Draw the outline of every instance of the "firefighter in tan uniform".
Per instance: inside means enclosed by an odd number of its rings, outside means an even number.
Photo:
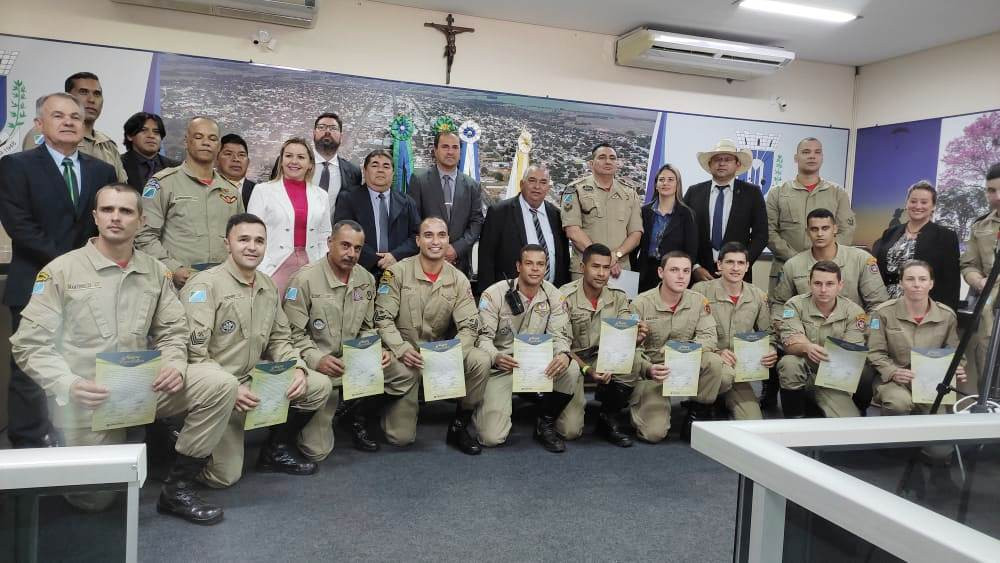
[[[111,137],[95,129],[95,123],[102,113],[104,101],[102,88],[97,76],[88,72],[78,72],[65,79],[64,91],[78,100],[84,110],[83,137],[78,146],[80,152],[103,161],[114,167],[119,182],[127,183],[128,179],[122,163],[121,154],[117,145]],[[23,137],[22,150],[31,150],[45,141],[40,129],[35,126]]]
[[[791,298],[772,319],[786,353],[778,362],[782,410],[786,418],[803,418],[805,408],[805,391],[813,389],[817,404],[827,418],[859,416],[859,411],[850,393],[813,385],[818,371],[818,364],[828,358],[824,345],[828,336],[864,346],[868,317],[858,305],[839,295],[844,283],[837,263],[825,260],[815,263],[811,273],[811,292]],[[858,387],[865,384],[864,376]]]
[[[565,451],[565,445],[555,428],[556,421],[572,398],[581,377],[578,373],[570,374],[567,370],[571,358],[568,320],[562,295],[556,287],[544,280],[547,267],[547,252],[538,244],[530,244],[523,247],[516,265],[518,276],[514,281],[502,280],[488,287],[481,296],[479,311],[481,325],[477,347],[487,353],[492,363],[491,375],[487,382],[482,403],[473,416],[480,443],[486,446],[496,446],[505,442],[511,429],[513,381],[512,370],[519,367],[514,357],[514,340],[519,335],[547,335],[552,341],[553,358],[546,367],[544,375],[553,380],[553,391],[545,394],[535,426],[534,439],[548,450],[557,453]],[[510,298],[520,300],[523,310],[516,315],[508,301],[509,292]]]
[[[203,270],[225,261],[228,256],[225,233],[227,222],[232,216],[245,211],[240,195],[231,183],[226,180],[212,168],[219,149],[219,130],[215,120],[200,117],[190,120],[185,134],[186,158],[179,167],[165,169],[155,174],[144,187],[142,195],[146,209],[146,223],[136,240],[136,247],[161,260],[174,274],[174,283],[180,289],[194,271]]]
[[[692,287],[693,291],[702,295],[707,299],[716,322],[718,354],[722,360],[725,381],[735,379],[736,358],[732,342],[734,334],[760,331],[771,333],[770,310],[766,294],[751,283],[745,282],[743,278],[749,266],[749,252],[743,244],[733,241],[723,245],[719,251],[718,270],[721,276],[715,280],[699,282]],[[736,420],[761,419],[763,415],[750,382],[734,382],[731,389],[725,393],[726,406]],[[777,349],[772,339],[771,352],[762,358],[761,365],[769,369],[777,363]]]
[[[332,441],[313,441],[319,432],[303,432],[317,410],[325,405],[332,389],[328,376],[306,369],[291,341],[290,327],[275,286],[269,277],[256,271],[265,251],[266,229],[262,221],[254,215],[240,213],[229,220],[225,240],[232,254],[224,263],[193,275],[180,294],[190,324],[189,351],[192,370],[221,371],[240,382],[234,411],[230,415],[225,433],[200,479],[212,487],[225,487],[235,484],[242,475],[244,455],[244,426],[246,413],[259,405],[259,398],[250,389],[250,376],[256,364],[262,361],[296,361],[295,378],[286,393],[291,403],[285,424],[271,426],[269,438],[261,449],[256,468],[261,471],[278,471],[295,475],[307,475],[317,472],[318,466],[314,461],[324,459],[332,448]],[[303,455],[311,461],[301,460]]]
[[[375,335],[373,320],[376,285],[373,276],[357,262],[366,237],[360,225],[350,220],[336,223],[328,242],[328,253],[326,258],[304,266],[293,276],[285,293],[284,310],[291,326],[292,341],[308,368],[328,376],[333,387],[329,400],[304,431],[303,441],[333,444],[332,424],[339,401],[339,390],[346,366],[342,358],[344,341]],[[379,395],[351,400],[341,420],[352,432],[354,448],[364,451],[377,451],[380,445],[368,437],[365,421],[365,413],[376,410],[385,397]],[[388,367],[389,353],[383,349],[383,368]]]
[[[656,443],[666,438],[670,427],[671,398],[662,396],[662,382],[670,376],[670,366],[664,363],[663,347],[669,341],[693,341],[702,345],[698,390],[698,394],[693,400],[683,403],[687,410],[682,436],[689,437],[692,422],[713,419],[712,409],[718,396],[729,391],[732,385],[732,371],[724,371],[722,359],[717,353],[718,338],[715,321],[708,300],[702,295],[687,289],[691,275],[692,263],[690,257],[680,251],[671,251],[663,256],[659,270],[661,285],[639,295],[632,303],[632,309],[648,326],[648,335],[642,341],[639,373],[647,378],[638,383],[631,399],[631,417],[639,437],[645,441]]]
[[[385,373],[385,389],[389,402],[382,418],[382,426],[388,442],[402,446],[415,442],[418,411],[418,392],[423,362],[419,352],[419,343],[456,338],[460,340],[464,358],[466,395],[458,401],[457,411],[447,433],[447,442],[468,455],[481,454],[481,447],[468,430],[475,409],[481,401],[489,371],[490,360],[486,353],[476,348],[480,322],[470,283],[463,273],[444,259],[449,243],[447,224],[439,217],[428,217],[421,222],[417,237],[418,255],[399,261],[383,273],[377,292],[375,307],[375,324],[383,343],[393,356]]]
[[[792,297],[810,292],[810,269],[819,261],[828,260],[838,264],[843,280],[842,296],[869,311],[875,306],[888,300],[888,294],[880,274],[875,257],[861,249],[836,242],[838,230],[832,211],[821,208],[810,212],[807,219],[808,232],[813,247],[797,254],[785,263],[778,282],[771,293],[772,315],[782,313],[784,305]]]
[[[620,166],[615,150],[607,144],[601,144],[594,148],[589,165],[593,174],[574,181],[563,191],[561,218],[563,227],[574,249],[570,267],[572,279],[579,279],[582,274],[580,254],[590,245],[596,243],[603,244],[611,249],[616,261],[610,274],[617,279],[622,269],[630,269],[629,253],[639,244],[643,230],[641,214],[641,199],[634,186],[628,185],[614,176]]]
[[[929,412],[930,404],[914,404],[911,386],[914,374],[911,370],[911,349],[916,348],[956,348],[959,340],[957,332],[958,321],[956,313],[945,305],[930,299],[929,294],[934,284],[933,270],[925,261],[911,260],[904,265],[900,273],[900,284],[903,294],[900,298],[890,300],[875,308],[871,314],[868,337],[869,352],[868,358],[880,377],[875,393],[876,400],[881,405],[882,415],[906,415],[916,412],[923,415]],[[966,380],[964,367],[960,365],[955,371],[960,384]]]
[[[13,355],[20,367],[43,387],[52,400],[50,411],[68,446],[116,444],[125,442],[126,428],[103,431],[91,431],[93,411],[110,397],[108,389],[94,382],[98,353],[143,351],[150,345],[161,354],[162,366],[152,386],[156,394],[156,411],[159,416],[187,415],[175,446],[178,455],[168,474],[158,502],[158,510],[201,524],[212,524],[222,520],[223,510],[202,500],[191,486],[221,438],[236,397],[236,383],[217,374],[193,372],[187,365],[187,321],[173,288],[169,271],[155,259],[133,248],[134,237],[141,224],[142,210],[137,193],[129,185],[115,184],[98,190],[94,215],[100,235],[82,248],[59,257],[40,271],[18,332],[11,339]],[[86,510],[101,510],[114,502],[115,493],[99,492],[67,495],[69,502]]]
[[[601,403],[596,433],[617,446],[630,447],[633,443],[632,438],[620,428],[618,420],[620,413],[628,404],[637,379],[637,372],[626,374],[597,373],[595,369],[598,353],[602,320],[606,318],[628,318],[633,316],[627,296],[624,291],[606,286],[614,263],[611,251],[606,245],[594,243],[582,253],[583,276],[559,288],[565,299],[564,306],[568,315],[571,332],[571,353],[574,360],[568,367],[569,377],[577,382],[573,397],[556,422],[556,430],[565,439],[578,439],[583,431],[586,401],[582,376],[590,376],[597,384],[595,398]],[[644,334],[644,324],[640,322],[640,336]]]
[[[842,246],[852,245],[855,228],[855,217],[847,192],[836,184],[820,177],[819,173],[823,163],[823,150],[821,142],[813,137],[799,141],[794,159],[798,168],[797,178],[785,182],[780,186],[771,188],[767,193],[766,202],[768,221],[768,245],[772,252],[769,292],[773,292],[784,263],[797,254],[810,248],[811,244],[806,227],[806,218],[809,212],[819,208],[828,209],[833,213],[837,227],[836,241]]]

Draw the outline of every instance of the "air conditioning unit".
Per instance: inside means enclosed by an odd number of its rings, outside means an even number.
[[[112,0],[113,2],[159,8],[254,21],[272,24],[308,28],[314,27],[318,11],[317,0]]]
[[[789,64],[796,57],[793,52],[779,48],[692,36],[645,28],[639,28],[618,38],[616,42],[616,63],[620,65],[688,74],[738,80],[747,80],[769,75]]]

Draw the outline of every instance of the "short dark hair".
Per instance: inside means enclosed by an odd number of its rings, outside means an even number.
[[[816,208],[808,213],[806,219],[807,226],[810,220],[815,219],[829,218],[832,222],[837,223],[834,214],[829,210],[825,208]]]
[[[349,228],[355,231],[364,234],[363,227],[357,222],[353,220],[348,219],[344,219],[334,223],[331,232],[331,236],[335,235],[340,229],[345,228]]]
[[[445,135],[455,135],[461,142],[461,137],[457,131],[449,130],[444,130],[435,132],[433,140],[433,145],[436,149],[439,144],[440,138]]]
[[[123,126],[124,134],[123,143],[128,150],[132,150],[132,143],[128,137],[137,135],[143,128],[147,120],[153,120],[160,132],[160,138],[163,139],[166,135],[165,127],[161,116],[152,113],[142,112],[138,112],[129,117]]]
[[[99,81],[99,77],[93,73],[84,71],[75,73],[66,78],[64,84],[64,92],[68,93],[72,91],[75,86],[75,81],[81,79],[87,79]]]
[[[937,191],[931,182],[927,180],[920,180],[909,187],[907,191],[907,200],[913,192],[917,190],[921,190],[928,191],[931,195],[932,203],[936,205],[937,197]]]
[[[828,260],[820,260],[814,264],[810,270],[810,281],[812,278],[814,273],[818,271],[820,272],[835,273],[838,281],[842,281],[842,274],[841,269],[835,262]]]
[[[613,146],[606,142],[602,142],[592,147],[590,154],[592,160],[595,156],[597,151],[602,148],[608,148],[612,150],[617,154],[616,150]]]
[[[375,149],[370,152],[364,159],[362,168],[366,168],[372,159],[377,156],[381,156],[387,158],[392,162],[393,160],[393,155],[391,151],[387,149]]]
[[[525,253],[530,252],[542,252],[545,256],[547,262],[548,258],[548,254],[544,248],[538,244],[530,243],[523,246],[520,251],[519,255],[518,262],[522,262],[524,258]]]
[[[718,254],[718,260],[722,261],[728,253],[743,253],[748,262],[749,260],[749,252],[746,246],[742,243],[738,241],[731,241],[722,245]]]
[[[583,252],[581,258],[581,263],[587,263],[591,257],[596,255],[599,256],[611,257],[612,255],[610,248],[603,244],[599,243],[593,243],[586,248]]]
[[[319,124],[319,120],[326,118],[330,118],[334,119],[337,123],[339,130],[343,131],[342,121],[339,115],[333,112],[324,112],[317,117],[314,122],[314,130]]]
[[[990,181],[995,179],[1000,178],[1000,163],[996,163],[991,165],[988,170],[986,176],[986,181]]]
[[[902,267],[899,271],[900,277],[904,276],[907,269],[914,267],[920,267],[925,268],[928,272],[930,279],[933,280],[935,279],[933,269],[931,265],[927,262],[923,260],[911,259],[904,263]]]
[[[266,225],[262,219],[256,215],[249,213],[240,213],[230,217],[227,222],[225,233],[227,238],[233,227],[237,225],[247,223],[264,225],[266,231]]]
[[[130,193],[136,196],[136,208],[139,216],[143,216],[143,206],[139,191],[129,184],[117,182],[105,185],[96,191],[94,199],[94,210],[96,211],[98,207],[100,193],[107,191],[114,191],[120,193]]]
[[[693,261],[689,255],[683,251],[678,250],[674,250],[668,252],[661,257],[660,264],[661,268],[666,266],[667,261],[671,258],[682,258],[686,259],[693,264]],[[721,251],[720,254],[721,257]]]
[[[246,142],[240,135],[234,133],[230,133],[221,137],[220,142],[220,149],[227,144],[236,144],[241,145],[244,149],[249,154],[248,146]]]

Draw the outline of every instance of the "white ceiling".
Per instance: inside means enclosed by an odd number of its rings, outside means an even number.
[[[846,24],[829,24],[737,8],[731,0],[380,0],[386,3],[456,14],[456,25],[463,25],[460,15],[472,16],[612,35],[619,35],[643,25],[677,32],[784,47],[793,51],[804,60],[850,65],[862,65],[1000,31],[1000,0],[787,0],[809,5],[861,14],[862,18]]]

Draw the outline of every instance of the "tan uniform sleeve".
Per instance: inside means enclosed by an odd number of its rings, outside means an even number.
[[[561,353],[570,353],[572,341],[570,321],[568,313],[561,296],[554,301],[550,300],[550,313],[548,331],[553,337],[553,353],[557,355]]]
[[[377,331],[375,330],[374,321],[375,310],[374,305],[374,298],[370,299],[367,299],[365,305],[365,315],[362,321],[358,336],[360,338],[377,335]]]
[[[869,312],[876,306],[890,299],[878,268],[876,257],[870,255],[862,268],[859,278],[859,294],[862,296],[864,308]]]
[[[452,314],[453,321],[457,329],[457,337],[461,342],[464,355],[476,347],[481,325],[479,313],[473,295],[470,282],[463,276],[459,281],[457,288],[457,297],[455,307]]]
[[[849,316],[849,322],[848,322],[842,339],[848,342],[861,345],[866,345],[866,340],[865,331],[869,323],[869,316],[862,312],[860,314],[855,312]],[[862,326],[866,328],[859,328],[857,320],[859,317],[863,319]]]
[[[772,321],[777,328],[778,337],[782,344],[786,342],[792,337],[796,335],[806,335],[805,330],[800,315],[800,311],[786,303],[785,303],[774,309]]]
[[[646,351],[646,347],[642,345],[637,346],[633,367],[637,368],[639,377],[643,379],[648,378],[649,371],[653,363]],[[619,318],[626,317],[632,314],[638,315],[639,320],[645,320],[645,315],[644,306],[642,301],[637,300],[628,305],[628,311],[623,314],[618,314]]]
[[[414,346],[404,340],[395,323],[400,307],[400,281],[397,275],[401,270],[390,269],[388,278],[384,273],[377,290],[375,301],[374,325],[380,336],[384,347],[391,351],[396,358],[401,358],[406,352],[415,350]]]
[[[883,382],[887,382],[891,380],[892,376],[901,366],[896,365],[889,352],[887,340],[885,335],[886,325],[886,321],[884,315],[879,311],[873,311],[871,315],[872,321],[869,326],[874,325],[869,329],[868,342],[869,349],[868,356],[868,360],[871,364],[878,372]]]
[[[317,345],[312,339],[308,330],[311,306],[311,298],[308,283],[305,279],[301,279],[299,274],[295,274],[288,285],[283,306],[284,312],[289,323],[291,341],[308,368],[315,370],[324,354],[320,352]],[[290,293],[294,293],[295,299],[286,299]]]
[[[851,203],[847,191],[837,186],[836,190],[837,208],[834,212],[836,217],[838,228],[838,233],[836,237],[838,243],[849,246],[853,244],[856,221],[855,214],[851,206]]]
[[[699,318],[695,330],[694,340],[702,345],[704,351],[714,352],[718,350],[718,337],[716,321],[711,311],[711,307],[707,299],[702,296],[699,311]]]
[[[275,307],[276,309],[267,344],[264,350],[264,355],[275,362],[295,360],[297,367],[306,367],[305,362],[301,358],[296,349],[292,344],[290,326],[289,321],[282,308],[279,301]]]
[[[975,222],[970,230],[970,236],[965,249],[960,258],[961,275],[968,282],[967,275],[974,272],[984,276],[988,275],[984,270],[984,261],[980,254],[978,245],[975,238]]]
[[[797,253],[794,250],[779,234],[780,216],[780,207],[779,203],[780,189],[770,189],[766,198],[766,209],[768,221],[768,245],[772,252],[779,260],[786,261]]]
[[[766,332],[771,338],[771,348],[777,350],[777,336],[773,327],[771,316],[771,312],[766,293],[763,297],[763,301],[758,308],[758,312],[755,324],[756,330]]]
[[[164,275],[161,284],[160,295],[154,317],[150,326],[149,334],[156,349],[160,351],[163,364],[176,369],[185,375],[188,363],[188,325],[184,309],[175,292],[172,278]]]
[[[153,178],[146,185],[143,191],[143,206],[146,222],[136,237],[135,242],[135,247],[158,259],[171,271],[176,271],[182,266],[180,262],[170,257],[161,242],[162,231],[165,221],[166,212],[168,205],[167,196],[164,189],[160,187],[158,179]]]
[[[479,308],[480,328],[476,346],[488,354],[493,365],[499,352],[495,345],[494,340],[499,326],[501,303],[496,303],[490,291],[485,291],[480,298]]]
[[[793,279],[787,261],[782,269],[778,280],[771,292],[769,296],[772,313],[772,318],[779,318],[783,311],[788,300],[796,295]]]
[[[564,190],[560,206],[560,218],[564,229],[571,226],[582,227],[582,215],[579,197],[575,187],[568,187]]]
[[[627,228],[626,235],[629,235],[635,232],[644,232],[641,211],[641,204],[638,196],[630,199],[632,204]]]
[[[64,316],[62,307],[64,282],[60,273],[51,274],[48,269],[43,269],[40,275],[49,273],[50,277],[45,283],[41,293],[34,293],[23,311],[18,331],[11,338],[12,354],[18,366],[62,406],[68,404],[70,387],[78,377],[64,359],[56,350],[56,343],[62,337]]]
[[[181,293],[181,302],[184,308],[188,321],[189,334],[188,351],[189,362],[194,363],[208,362],[212,360],[209,353],[209,344],[212,338],[215,324],[216,302],[213,289],[210,283],[206,283],[201,276],[194,276],[184,287]]]

